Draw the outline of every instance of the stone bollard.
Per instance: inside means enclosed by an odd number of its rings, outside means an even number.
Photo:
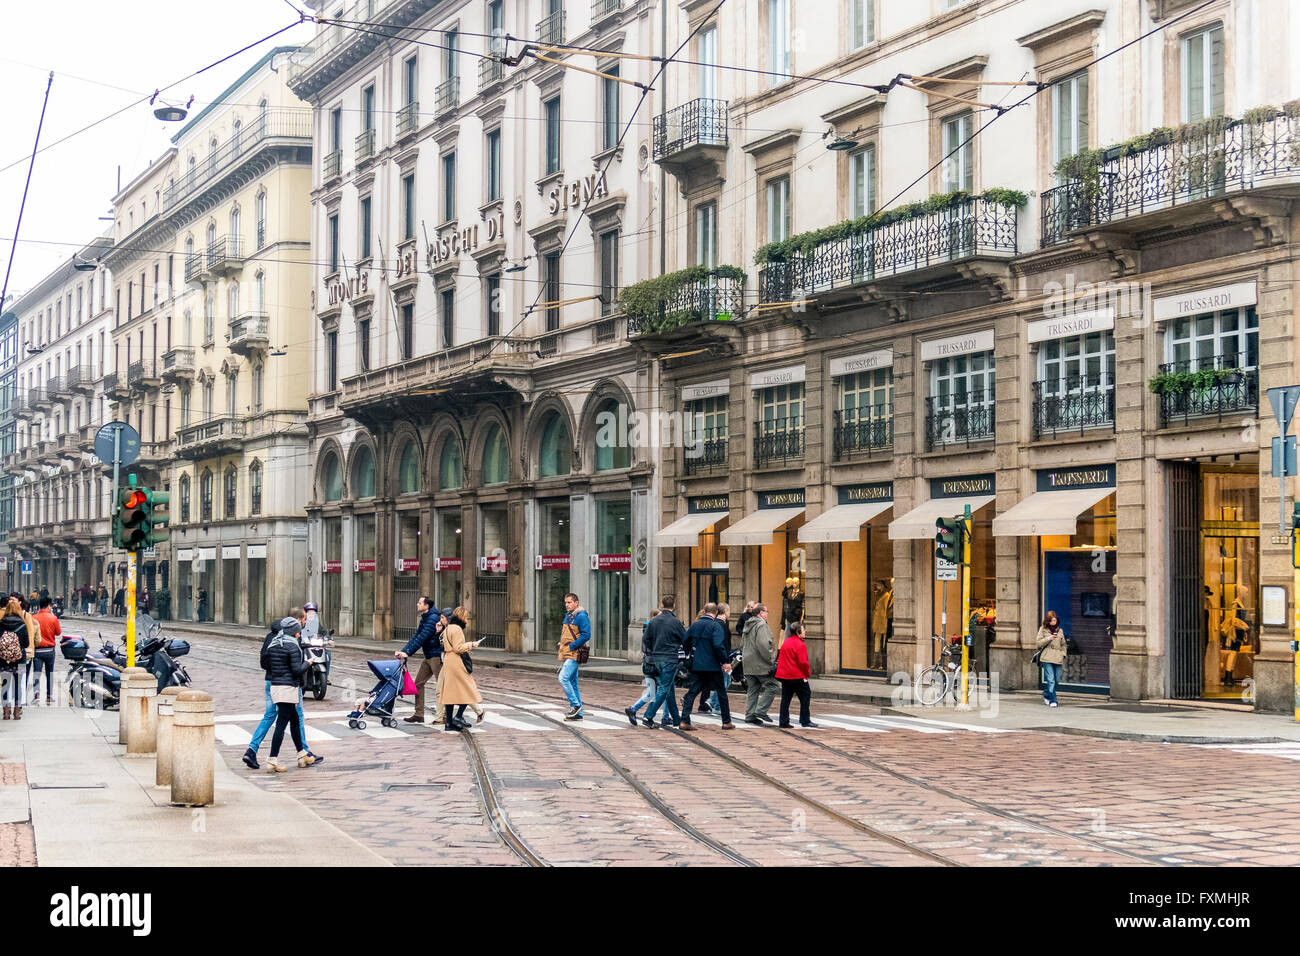
[[[130,714],[128,718],[126,748],[127,756],[153,756],[156,746],[156,710],[152,702],[157,692],[157,678],[145,670],[141,673],[128,675],[123,683],[119,709]]]
[[[140,711],[129,706],[128,689],[132,678],[142,675],[146,676],[156,681],[147,670],[137,667],[123,669],[119,687],[119,732],[118,743],[129,744],[130,736],[141,717]]]
[[[170,787],[172,774],[173,719],[175,697],[182,692],[183,688],[170,686],[163,689],[155,698],[157,703],[156,747],[156,787]]]
[[[171,804],[185,806],[206,806],[212,804],[214,797],[214,752],[215,742],[213,697],[201,691],[186,689],[174,697],[172,726]]]

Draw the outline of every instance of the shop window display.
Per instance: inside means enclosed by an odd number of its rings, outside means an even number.
[[[1042,605],[1039,616],[1055,611],[1066,635],[1069,650],[1062,677],[1064,683],[1100,687],[1109,686],[1109,664],[1113,638],[1116,585],[1116,496],[1112,494],[1078,517],[1075,535],[1040,536]]]

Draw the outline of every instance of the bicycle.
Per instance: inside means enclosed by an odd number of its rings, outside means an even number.
[[[914,682],[914,696],[917,702],[926,706],[938,705],[946,696],[951,693],[955,702],[960,702],[960,645],[952,645],[938,635],[932,635],[932,640],[940,645],[940,660],[922,670]],[[976,682],[975,667],[975,657],[971,655],[968,662],[969,666],[968,688],[973,688]]]

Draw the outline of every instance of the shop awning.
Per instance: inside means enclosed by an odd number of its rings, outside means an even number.
[[[993,495],[983,496],[938,498],[929,500],[889,524],[889,539],[934,539],[936,532],[936,520],[941,517],[949,517],[962,514],[966,505],[970,506],[973,513],[995,500]]]
[[[858,541],[862,525],[892,508],[892,501],[877,502],[837,505],[811,520],[800,529],[799,540],[806,543]]]
[[[693,547],[697,545],[699,534],[706,528],[727,517],[730,512],[722,511],[689,514],[679,519],[657,532],[653,539],[658,547]]]
[[[1035,492],[995,519],[991,530],[995,536],[1073,535],[1077,529],[1077,517],[1116,491],[1113,487]]]
[[[721,533],[720,542],[723,546],[744,545],[766,545],[772,542],[773,532],[782,525],[803,513],[805,509],[801,507],[760,509],[746,516]]]

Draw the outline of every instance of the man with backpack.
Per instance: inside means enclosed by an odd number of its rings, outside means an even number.
[[[417,603],[417,610],[422,614],[415,634],[402,649],[395,652],[397,659],[405,660],[418,649],[423,651],[425,656],[414,679],[417,690],[414,702],[414,713],[410,716],[403,718],[404,722],[423,724],[425,711],[424,705],[426,685],[432,677],[435,681],[435,695],[438,679],[442,669],[442,651],[441,634],[447,623],[440,613],[433,609],[431,600],[426,596],[421,596]],[[442,717],[442,710],[435,696],[435,715]]]
[[[591,640],[591,624],[586,610],[581,607],[576,593],[570,592],[564,596],[566,612],[562,622],[562,634],[558,646],[558,658],[561,662],[558,678],[572,709],[564,716],[566,720],[583,720],[581,699],[578,684],[578,664],[585,662],[589,654],[589,648],[583,652],[579,650]]]

